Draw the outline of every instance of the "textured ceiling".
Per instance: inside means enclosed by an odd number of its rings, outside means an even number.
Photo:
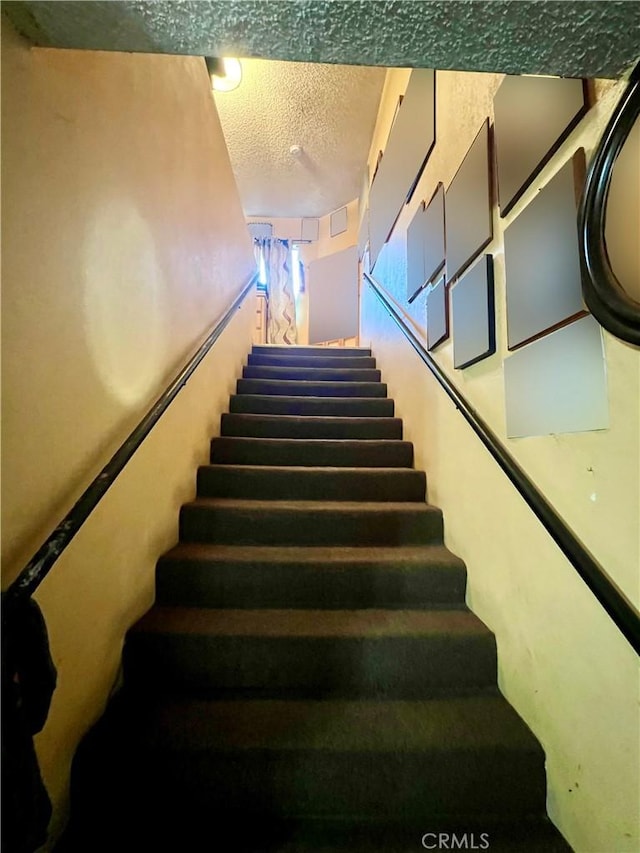
[[[606,2],[582,2],[550,0],[508,0],[504,2],[470,2],[466,0],[381,0],[375,3],[368,0],[298,0],[292,3],[275,0],[220,0],[213,2],[67,2],[2,2],[2,7],[22,33],[40,45],[64,47],[206,55],[225,55],[332,63],[399,66],[594,77],[618,77],[640,54],[640,13],[637,1],[613,0]]]
[[[249,216],[291,217],[324,215],[358,196],[373,131],[385,73],[383,68],[297,63],[260,60],[243,60],[243,77],[241,85],[230,93],[216,93],[215,97],[245,213]],[[303,149],[298,157],[292,156],[289,149],[296,144]]]

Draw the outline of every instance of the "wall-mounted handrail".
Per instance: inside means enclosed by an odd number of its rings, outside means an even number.
[[[420,358],[429,369],[465,419],[551,536],[636,652],[640,655],[640,613],[590,552],[570,529],[519,465],[497,436],[446,375],[386,296],[377,282],[365,272],[365,279]]]
[[[228,324],[246,297],[255,287],[257,279],[255,274],[244,287],[225,313],[217,322],[198,349],[167,387],[71,509],[45,541],[18,576],[3,594],[3,606],[10,604],[13,600],[31,596],[45,577],[138,448],[190,378]]]
[[[640,62],[630,76],[629,83],[604,132],[589,168],[580,204],[578,216],[578,226],[583,298],[587,306],[599,323],[613,335],[636,346],[640,346],[640,304],[627,293],[617,278],[611,266],[605,239],[606,207],[615,162],[640,114]]]

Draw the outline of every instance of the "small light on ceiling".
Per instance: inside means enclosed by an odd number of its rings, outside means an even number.
[[[292,157],[297,159],[302,156],[303,150],[300,145],[295,144],[290,147],[289,152]]]
[[[207,60],[207,65],[210,75],[214,91],[219,92],[228,92],[232,91],[238,87],[242,78],[242,67],[240,61],[235,58],[221,58],[220,60],[214,61]]]

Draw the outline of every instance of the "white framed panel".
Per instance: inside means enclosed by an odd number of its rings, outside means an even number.
[[[606,429],[609,425],[606,372],[601,328],[592,316],[587,316],[520,349],[504,361],[504,372],[507,433],[508,437],[520,437]]]
[[[493,262],[492,255],[486,255],[479,262],[462,276],[451,289],[451,309],[453,333],[454,367],[458,369],[466,368],[496,352]]]
[[[412,193],[435,142],[435,71],[428,69],[413,69],[408,86],[392,127],[385,150],[372,183],[369,196],[371,261],[374,266],[382,247],[388,238],[403,206]]]
[[[447,297],[447,290],[444,277],[442,277],[436,284],[427,291],[426,296],[427,336],[427,349],[431,350],[443,341],[448,338],[449,332]]]
[[[491,240],[493,235],[492,206],[492,177],[490,163],[490,131],[488,118],[486,119],[468,151],[462,163],[451,182],[445,194],[445,214],[447,269],[447,277],[449,281],[455,278],[475,259]]]
[[[311,242],[317,241],[319,238],[319,219],[315,218],[303,218],[301,222],[301,240]]]
[[[354,246],[309,263],[308,289],[309,299],[309,344],[316,344],[331,340],[356,336],[358,332],[358,248]]]
[[[406,290],[407,301],[411,302],[426,282],[425,269],[425,237],[424,204],[421,203],[407,229],[406,240],[407,285]]]
[[[330,215],[330,236],[334,237],[346,231],[348,227],[348,214],[347,207],[342,207]]]
[[[255,239],[262,239],[271,238],[273,231],[272,223],[266,222],[250,222],[247,226],[251,236]]]
[[[576,184],[574,174],[574,162],[570,159],[511,224],[504,234],[508,344],[508,349],[513,349],[587,312],[582,297],[577,224]]]
[[[424,220],[424,232],[425,236],[424,251],[424,257],[425,277],[427,282],[432,282],[442,269],[445,262],[445,202],[444,185],[440,182],[437,186],[433,196],[425,207]]]
[[[499,201],[501,217],[507,214],[587,111],[586,85],[582,79],[570,78],[506,75],[494,97],[494,123]]]

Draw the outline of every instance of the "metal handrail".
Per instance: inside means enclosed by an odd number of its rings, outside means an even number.
[[[429,369],[465,419],[537,517],[636,652],[640,655],[640,613],[595,558],[562,519],[484,420],[460,392],[422,344],[383,292],[379,284],[365,271],[365,279],[420,358]]]
[[[640,62],[630,76],[629,83],[604,132],[589,168],[578,212],[578,229],[583,298],[587,306],[599,323],[613,335],[636,346],[640,346],[640,304],[626,292],[612,269],[607,249],[605,235],[606,206],[615,162],[640,114]]]
[[[14,600],[31,596],[43,580],[130,459],[186,383],[224,330],[246,297],[255,286],[258,277],[254,274],[188,362],[177,375],[114,454],[107,464],[87,488],[72,508],[55,528],[3,595],[3,605],[11,604]]]

